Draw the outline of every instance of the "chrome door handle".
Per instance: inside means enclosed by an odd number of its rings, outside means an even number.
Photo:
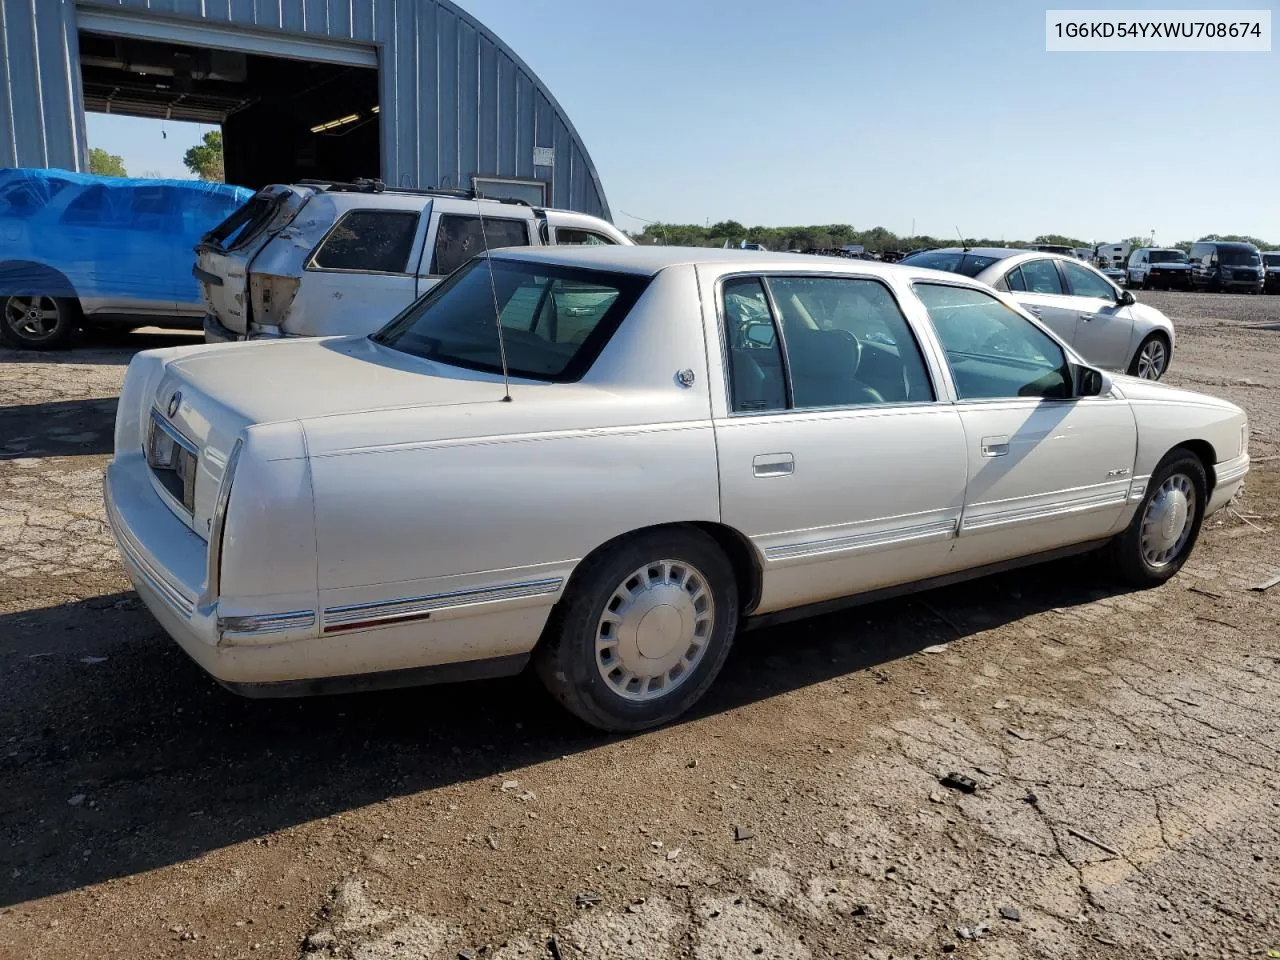
[[[1004,456],[1009,453],[1009,438],[1006,436],[993,436],[989,437],[984,437],[981,442],[981,452],[983,457],[990,458]]]
[[[793,454],[788,453],[759,454],[753,458],[753,475],[759,478],[763,478],[789,476],[794,473],[795,463]]]
[[[1081,319],[1088,322],[1098,318],[1098,314],[1082,313],[1078,315]]]
[[[1028,306],[1027,309],[1029,313],[1038,318],[1042,317],[1041,316],[1041,309],[1037,307],[1032,307]]]

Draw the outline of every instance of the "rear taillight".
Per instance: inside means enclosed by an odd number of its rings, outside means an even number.
[[[250,288],[252,319],[255,324],[267,326],[280,326],[286,316],[300,285],[299,277],[293,277],[254,272],[250,274]]]

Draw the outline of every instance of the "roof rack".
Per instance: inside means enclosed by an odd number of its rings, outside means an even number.
[[[386,193],[441,196],[472,200],[488,200],[492,202],[532,207],[528,201],[516,198],[488,197],[476,192],[474,188],[468,190],[439,187],[425,188],[389,187],[380,178],[359,178],[351,182],[321,179],[303,179],[296,181],[299,185],[311,187],[333,192]]]

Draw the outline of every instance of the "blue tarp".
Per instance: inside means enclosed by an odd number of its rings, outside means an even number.
[[[201,292],[191,273],[194,246],[202,236],[249,200],[254,191],[230,185],[200,181],[106,177],[61,170],[0,168],[0,295],[33,294],[107,300],[122,304],[146,302],[161,310],[167,304],[200,304]]]

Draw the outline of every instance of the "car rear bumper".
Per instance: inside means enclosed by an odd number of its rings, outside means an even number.
[[[239,341],[245,339],[243,335],[234,332],[224,326],[211,314],[205,314],[203,320],[203,327],[206,343],[222,343]]]

